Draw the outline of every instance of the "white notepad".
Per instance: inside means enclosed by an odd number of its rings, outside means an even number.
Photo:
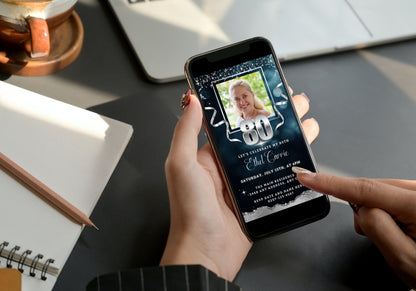
[[[90,215],[131,137],[133,130],[130,125],[94,113],[11,85],[0,81],[0,151],[86,214]],[[26,263],[35,260],[37,264],[34,277],[30,276],[30,266],[24,266],[22,291],[52,290],[57,276],[43,272],[47,280],[41,280],[42,270],[57,268],[58,276],[82,231],[82,227],[70,220],[30,191],[2,170],[0,172],[0,244],[7,240],[8,246],[0,245],[0,269],[10,263],[14,268],[18,268],[18,262],[7,262],[7,256],[12,252],[15,261],[28,249],[33,252],[25,258]],[[54,262],[43,267],[48,260],[53,258]],[[42,259],[35,257],[39,254],[43,255]],[[20,250],[12,249],[16,246],[20,246]]]

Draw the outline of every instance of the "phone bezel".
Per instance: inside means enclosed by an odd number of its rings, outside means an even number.
[[[232,192],[232,187],[229,182],[225,168],[219,156],[219,152],[215,142],[212,141],[212,134],[211,129],[207,124],[207,118],[203,110],[204,118],[204,128],[222,171],[223,176],[234,203],[234,209],[247,236],[252,240],[260,239],[274,234],[281,233],[300,226],[307,224],[325,217],[329,212],[330,205],[327,196],[325,195],[281,211],[268,215],[250,222],[245,222],[239,209],[238,200]],[[233,66],[244,62],[272,54],[286,92],[289,92],[286,80],[283,73],[282,69],[271,44],[267,39],[260,37],[256,37],[201,54],[188,59],[185,65],[185,73],[190,86],[195,92],[195,87],[193,83],[194,76],[205,75],[215,71]],[[293,110],[294,114],[303,137],[304,142],[312,161],[313,166],[317,171],[315,160],[305,136],[298,116],[295,110]],[[287,96],[292,108],[294,107],[291,96]]]

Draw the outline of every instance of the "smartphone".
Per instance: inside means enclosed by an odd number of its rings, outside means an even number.
[[[302,130],[301,124],[296,112],[280,65],[270,42],[266,38],[256,37],[192,57],[185,63],[185,73],[190,86],[200,100],[203,109],[204,127],[221,169],[241,225],[248,237],[253,241],[290,230],[325,217],[328,213],[330,208],[327,196],[309,189],[300,184],[291,169],[295,165],[316,172],[317,170],[311,150]]]

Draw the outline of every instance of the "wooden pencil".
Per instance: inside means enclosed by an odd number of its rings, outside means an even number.
[[[53,206],[60,211],[65,214],[77,223],[82,224],[93,227],[98,229],[92,222],[84,213],[36,178],[13,161],[4,154],[0,152],[0,165],[3,169],[14,177],[34,193],[48,202]]]

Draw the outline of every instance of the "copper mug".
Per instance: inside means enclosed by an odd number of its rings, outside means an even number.
[[[10,47],[23,47],[29,54],[31,58],[37,59],[46,57],[50,54],[51,44],[49,33],[49,29],[57,26],[66,20],[71,14],[77,0],[0,0],[0,43]]]

